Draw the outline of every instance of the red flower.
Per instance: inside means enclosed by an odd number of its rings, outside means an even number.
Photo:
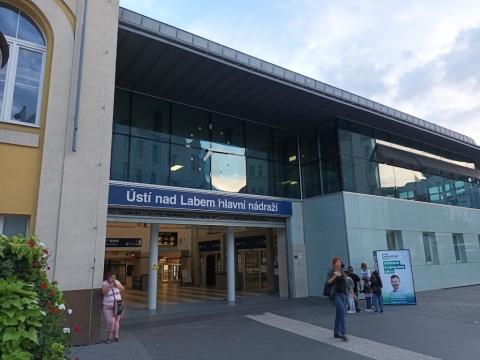
[[[56,296],[56,291],[53,289],[51,289],[48,294],[53,297]]]
[[[44,254],[48,254],[48,249],[46,248],[44,248],[43,251]]]
[[[42,282],[40,285],[40,288],[43,289],[47,289],[48,285],[46,282]]]
[[[57,307],[53,307],[49,309],[50,313],[54,315],[58,315],[60,311]]]
[[[80,325],[77,323],[75,323],[74,328],[75,333],[80,333],[81,329]]]
[[[36,242],[34,240],[30,239],[27,243],[27,244],[30,248],[34,248],[36,246]]]

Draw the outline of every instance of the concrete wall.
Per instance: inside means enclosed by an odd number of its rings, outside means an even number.
[[[292,217],[287,219],[287,241],[289,269],[290,274],[289,278],[290,284],[291,297],[296,298],[305,297],[309,295],[308,282],[307,262],[305,240],[304,234],[303,207],[301,202],[295,201],[292,204]]]
[[[480,269],[480,246],[478,236],[480,232],[480,210],[458,207],[351,193],[344,193],[345,212],[348,237],[348,246],[352,265],[358,269],[361,262],[366,262],[372,265],[373,250],[387,249],[386,230],[398,230],[402,232],[404,248],[410,249],[412,258],[415,286],[417,291],[475,284],[480,283],[478,276]],[[439,265],[426,265],[423,243],[422,232],[434,232],[438,243]],[[452,237],[452,233],[462,233],[465,241],[468,263],[462,264],[456,264]]]
[[[331,267],[331,260],[333,256],[340,256],[348,264],[349,252],[347,242],[343,198],[342,193],[338,193],[325,196],[305,199],[303,204],[304,234],[305,238],[309,293],[312,296],[321,296],[327,273]]]
[[[47,38],[49,50],[47,58],[41,126],[38,132],[39,138],[38,184],[36,193],[31,197],[35,206],[32,217],[37,219],[36,224],[32,220],[30,229],[48,246],[50,253],[51,278],[57,280],[74,312],[70,320],[79,323],[84,330],[75,340],[79,344],[99,341],[101,295],[98,289],[102,283],[105,246],[108,181],[109,177],[111,139],[118,19],[118,0],[101,0],[89,1],[85,42],[85,50],[81,94],[76,93],[81,33],[83,22],[83,0],[54,1],[36,0],[26,0],[21,2],[13,1],[13,5],[32,7],[32,18],[43,20],[51,35]],[[72,152],[73,117],[76,99],[80,98],[78,143],[78,151]],[[91,313],[91,328],[89,332],[89,318]],[[24,131],[15,127],[15,131]],[[94,306],[90,306],[92,299]]]

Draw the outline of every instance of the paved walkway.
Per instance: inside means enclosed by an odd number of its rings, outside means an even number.
[[[309,298],[292,301],[270,300],[254,303],[244,303],[233,307],[219,306],[218,301],[213,305],[168,315],[160,314],[147,318],[126,319],[122,325],[121,342],[108,345],[104,344],[74,348],[74,355],[81,359],[100,360],[111,358],[113,353],[116,360],[132,358],[142,360],[173,358],[177,360],[207,359],[212,360],[227,359],[231,360],[264,359],[295,360],[327,358],[331,360],[382,359],[429,360],[438,359],[449,360],[478,359],[480,352],[480,286],[419,293],[417,306],[387,306],[384,314],[363,313],[348,316],[347,325],[350,341],[346,343],[333,339],[332,332],[334,309],[330,303],[324,299]]]

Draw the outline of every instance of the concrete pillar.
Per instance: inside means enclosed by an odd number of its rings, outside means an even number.
[[[289,277],[288,248],[286,234],[286,229],[276,229],[277,239],[278,264],[279,282],[279,297],[289,297],[290,295]]]
[[[274,262],[274,258],[275,256],[274,252],[273,235],[272,230],[268,230],[266,238],[266,249],[267,271],[267,280],[268,284],[267,291],[271,293],[275,292],[275,283]]]
[[[235,279],[235,248],[234,227],[226,227],[226,242],[227,278],[227,285],[228,301],[231,303],[235,303],[235,292],[236,288]]]
[[[151,224],[150,241],[149,271],[148,294],[148,310],[156,310],[157,304],[157,290],[158,268],[158,232],[159,228],[158,224]]]

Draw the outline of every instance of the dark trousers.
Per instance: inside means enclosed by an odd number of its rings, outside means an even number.
[[[355,296],[354,300],[355,304],[356,312],[360,312],[359,304],[358,299],[359,292],[358,294],[358,292],[354,292]]]
[[[335,296],[336,314],[335,318],[334,333],[336,335],[345,335],[346,331],[345,322],[345,318],[348,304],[346,295],[342,293],[337,293]]]
[[[370,310],[372,307],[372,295],[371,293],[369,294],[365,294],[366,306],[366,308]]]
[[[381,294],[373,294],[373,304],[375,308],[375,311],[378,312],[378,311],[383,312],[383,298]]]

